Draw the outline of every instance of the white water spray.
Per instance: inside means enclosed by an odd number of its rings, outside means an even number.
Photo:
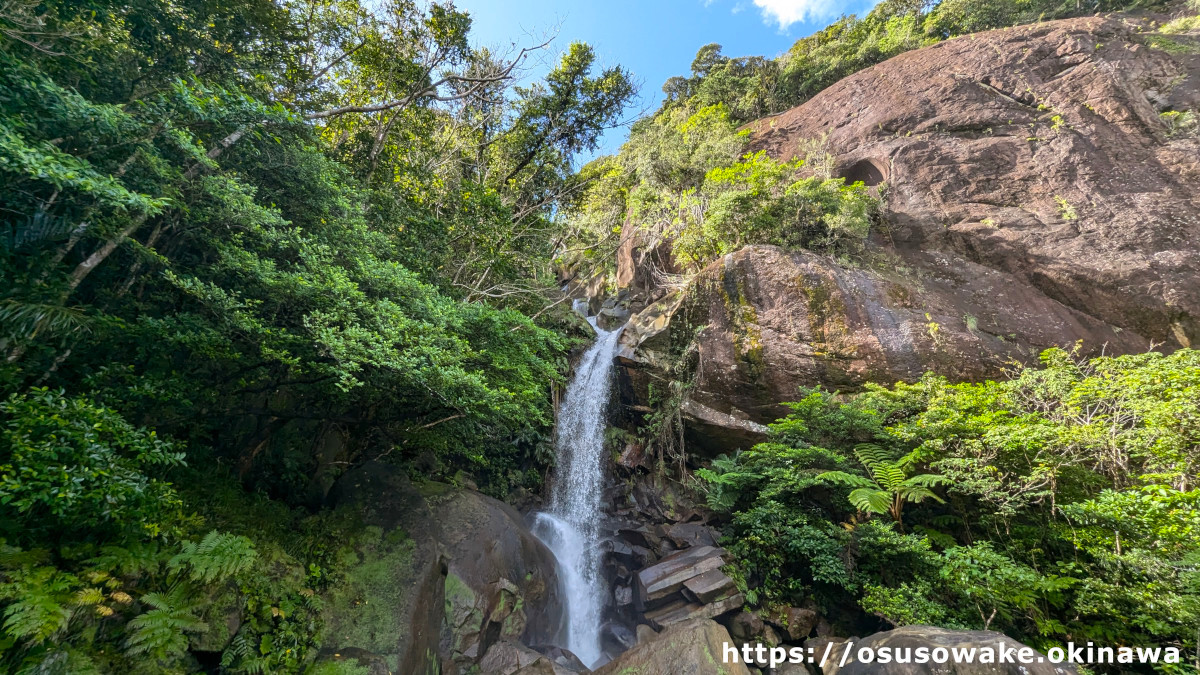
[[[605,331],[597,327],[594,319],[589,319],[597,333],[596,341],[584,354],[568,387],[560,409],[556,438],[556,477],[548,511],[536,515],[532,531],[556,556],[565,591],[568,626],[567,648],[590,668],[601,660],[600,628],[607,595],[602,581],[599,542],[603,472],[604,435],[613,369],[613,358],[620,330]]]

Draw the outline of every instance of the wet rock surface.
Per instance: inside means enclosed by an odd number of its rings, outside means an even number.
[[[331,654],[354,654],[358,662],[393,663],[401,672],[430,673],[440,668],[440,649],[444,620],[444,592],[447,569],[447,555],[439,540],[428,505],[413,485],[395,467],[371,461],[344,474],[332,488],[331,499],[339,507],[350,506],[360,513],[368,531],[354,546],[352,565],[343,582],[334,586],[323,599],[325,624],[322,643]]]
[[[552,644],[560,639],[565,620],[553,555],[525,526],[520,514],[504,503],[479,493],[438,484],[428,484],[424,490],[434,519],[442,531],[441,541],[449,556],[445,604],[452,610],[449,616],[455,637],[450,640],[451,651],[460,662],[469,663],[483,655],[492,640],[519,640],[527,644]]]

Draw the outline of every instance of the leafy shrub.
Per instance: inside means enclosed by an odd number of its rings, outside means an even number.
[[[682,219],[673,248],[677,260],[699,267],[711,260],[750,244],[772,244],[792,248],[805,248],[825,252],[858,250],[869,233],[877,202],[861,184],[847,186],[842,179],[801,178],[799,174],[804,162],[778,163],[761,151],[727,167],[715,168],[708,172],[697,196],[685,194]]]
[[[158,478],[165,469],[182,464],[184,455],[151,431],[135,428],[114,411],[96,405],[83,398],[67,398],[63,393],[37,388],[25,394],[13,394],[0,405],[0,509],[6,530],[20,523],[20,529],[10,534],[25,539],[40,533],[119,532],[159,534],[177,512],[180,504],[171,485]]]
[[[1001,630],[1040,647],[1084,639],[1177,646],[1184,651],[1196,648],[1193,627],[1200,618],[1200,485],[1200,351],[1084,359],[1064,349],[1043,352],[1040,367],[1021,367],[1009,381],[955,384],[929,374],[917,383],[875,387],[842,401],[822,392],[808,392],[788,417],[771,425],[771,440],[698,472],[716,508],[731,515],[724,544],[735,556],[734,566],[753,603],[816,601],[851,630],[863,630],[865,620]],[[939,477],[938,500],[912,501],[898,514],[889,509],[908,476],[926,470]],[[840,482],[888,499],[860,495],[851,508]],[[844,608],[857,606],[861,613],[847,617]],[[858,473],[858,464],[868,467],[869,478]]]
[[[605,158],[584,169],[584,174],[598,178],[571,211],[572,221],[583,231],[599,238],[634,226],[646,240],[670,243],[675,262],[685,269],[699,269],[714,259],[749,244],[770,244],[828,252],[856,252],[867,238],[878,203],[861,184],[847,185],[840,179],[808,174],[803,161],[777,162],[761,152],[743,156],[747,133],[737,129],[723,104],[701,107],[677,106],[635,125],[630,140],[617,158]]]
[[[1160,118],[1167,127],[1169,136],[1200,133],[1200,121],[1197,120],[1197,115],[1192,111],[1168,111],[1160,114]],[[1200,27],[1200,16],[1194,18],[1197,20],[1197,27]]]

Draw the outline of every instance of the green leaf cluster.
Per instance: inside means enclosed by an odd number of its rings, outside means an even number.
[[[793,406],[793,414],[771,426],[772,440],[699,471],[713,507],[730,515],[724,545],[736,555],[740,579],[759,604],[816,602],[850,631],[913,623],[999,630],[1042,647],[1089,640],[1126,644],[1163,644],[1193,650],[1200,609],[1195,562],[1200,554],[1200,487],[1196,483],[1200,443],[1200,353],[1193,350],[1086,359],[1069,350],[1044,351],[1039,365],[1018,368],[1009,380],[956,384],[930,374],[914,384],[869,385],[865,392],[845,398],[814,390]]]

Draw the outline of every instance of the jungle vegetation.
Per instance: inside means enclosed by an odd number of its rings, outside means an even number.
[[[527,44],[502,53],[469,45],[470,17],[449,3],[402,0],[5,0],[0,12],[0,673],[308,672],[321,646],[321,594],[343,575],[342,553],[364,535],[345,514],[325,510],[322,496],[342,470],[368,460],[388,461],[422,477],[473,484],[498,497],[538,489],[549,463],[554,393],[567,374],[569,350],[589,337],[558,291],[563,279],[602,273],[625,226],[664,240],[690,269],[746,244],[764,242],[853,256],[878,218],[877,194],[832,176],[819,138],[801,161],[783,163],[746,151],[743,123],[801,102],[838,79],[889,56],[961,33],[1051,17],[1141,6],[1140,0],[886,0],[865,17],[845,17],[777,58],[726,58],[715,44],[700,49],[690,75],[667,82],[662,108],[635,123],[621,152],[577,167],[605,130],[621,125],[637,92],[631,72],[601,63],[586,43]],[[956,385],[935,379],[873,390],[848,403],[814,391],[774,428],[774,441],[705,470],[713,505],[731,518],[730,544],[753,602],[841,601],[881,620],[988,626],[1042,642],[1080,635],[1194,644],[1180,626],[1196,624],[1196,365],[1194,351],[1080,363],[1057,351],[1010,382]],[[550,71],[519,86],[535,51],[555,49]],[[221,612],[244,602],[244,619],[235,636],[220,635]],[[902,473],[899,484],[874,471],[884,465]]]

